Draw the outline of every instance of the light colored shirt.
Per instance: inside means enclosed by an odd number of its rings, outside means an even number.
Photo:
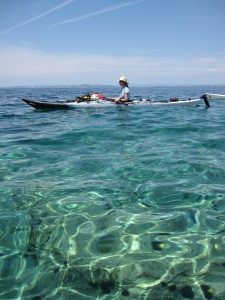
[[[130,91],[128,87],[125,87],[122,89],[121,96],[123,100],[125,98],[125,94],[129,93],[128,94],[128,100],[130,97]]]

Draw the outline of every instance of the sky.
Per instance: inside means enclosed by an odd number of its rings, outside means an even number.
[[[120,76],[127,76],[130,86],[145,85],[210,85],[225,84],[225,0],[60,0],[0,0],[0,87],[13,86],[70,85],[88,84],[93,85],[117,85]]]

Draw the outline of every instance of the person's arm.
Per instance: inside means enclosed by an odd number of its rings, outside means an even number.
[[[129,93],[125,93],[125,96],[123,100],[121,101],[128,101],[129,99]]]
[[[120,97],[114,98],[114,101],[117,103],[121,102],[122,96],[118,96]]]
[[[121,96],[117,98],[115,98],[115,102],[119,103],[122,102],[127,102],[129,99],[129,93],[125,93],[125,95],[123,99],[122,96]]]
[[[123,97],[123,93],[118,97],[114,98],[109,98],[107,97],[108,100],[112,100],[116,102],[116,103],[127,102],[129,99],[129,90],[128,88],[127,93],[124,94],[124,95]]]

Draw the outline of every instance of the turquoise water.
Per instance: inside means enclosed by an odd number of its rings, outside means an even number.
[[[22,97],[40,100],[70,99],[96,89],[108,96],[115,96],[119,91],[117,87],[83,87],[69,88],[18,88],[0,89],[0,132],[1,136],[0,153],[0,299],[24,299],[28,300],[57,299],[152,299],[225,299],[225,117],[225,101],[210,101],[211,107],[207,109],[203,103],[197,107],[140,107],[91,108],[63,111],[41,111],[35,110],[21,101]],[[157,99],[167,99],[171,97],[196,98],[207,92],[225,94],[225,86],[201,86],[197,87],[164,87],[132,88],[133,99],[143,97]]]

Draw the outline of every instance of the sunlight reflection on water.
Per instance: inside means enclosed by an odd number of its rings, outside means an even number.
[[[1,89],[2,106],[0,111],[1,133],[0,176],[1,180],[0,199],[0,219],[1,253],[0,274],[0,299],[143,299],[186,299],[193,295],[199,299],[210,298],[224,299],[224,265],[225,157],[224,120],[223,111],[225,103],[214,101],[208,110],[203,106],[187,108],[132,108],[120,107],[113,110],[103,109],[85,109],[73,111],[61,111],[43,112],[34,110],[20,101],[22,97],[53,99],[61,94],[66,99],[85,93],[79,87],[67,89]],[[133,88],[132,96],[155,97],[198,97],[206,92],[206,87]],[[102,87],[104,94],[117,94],[117,88]]]

